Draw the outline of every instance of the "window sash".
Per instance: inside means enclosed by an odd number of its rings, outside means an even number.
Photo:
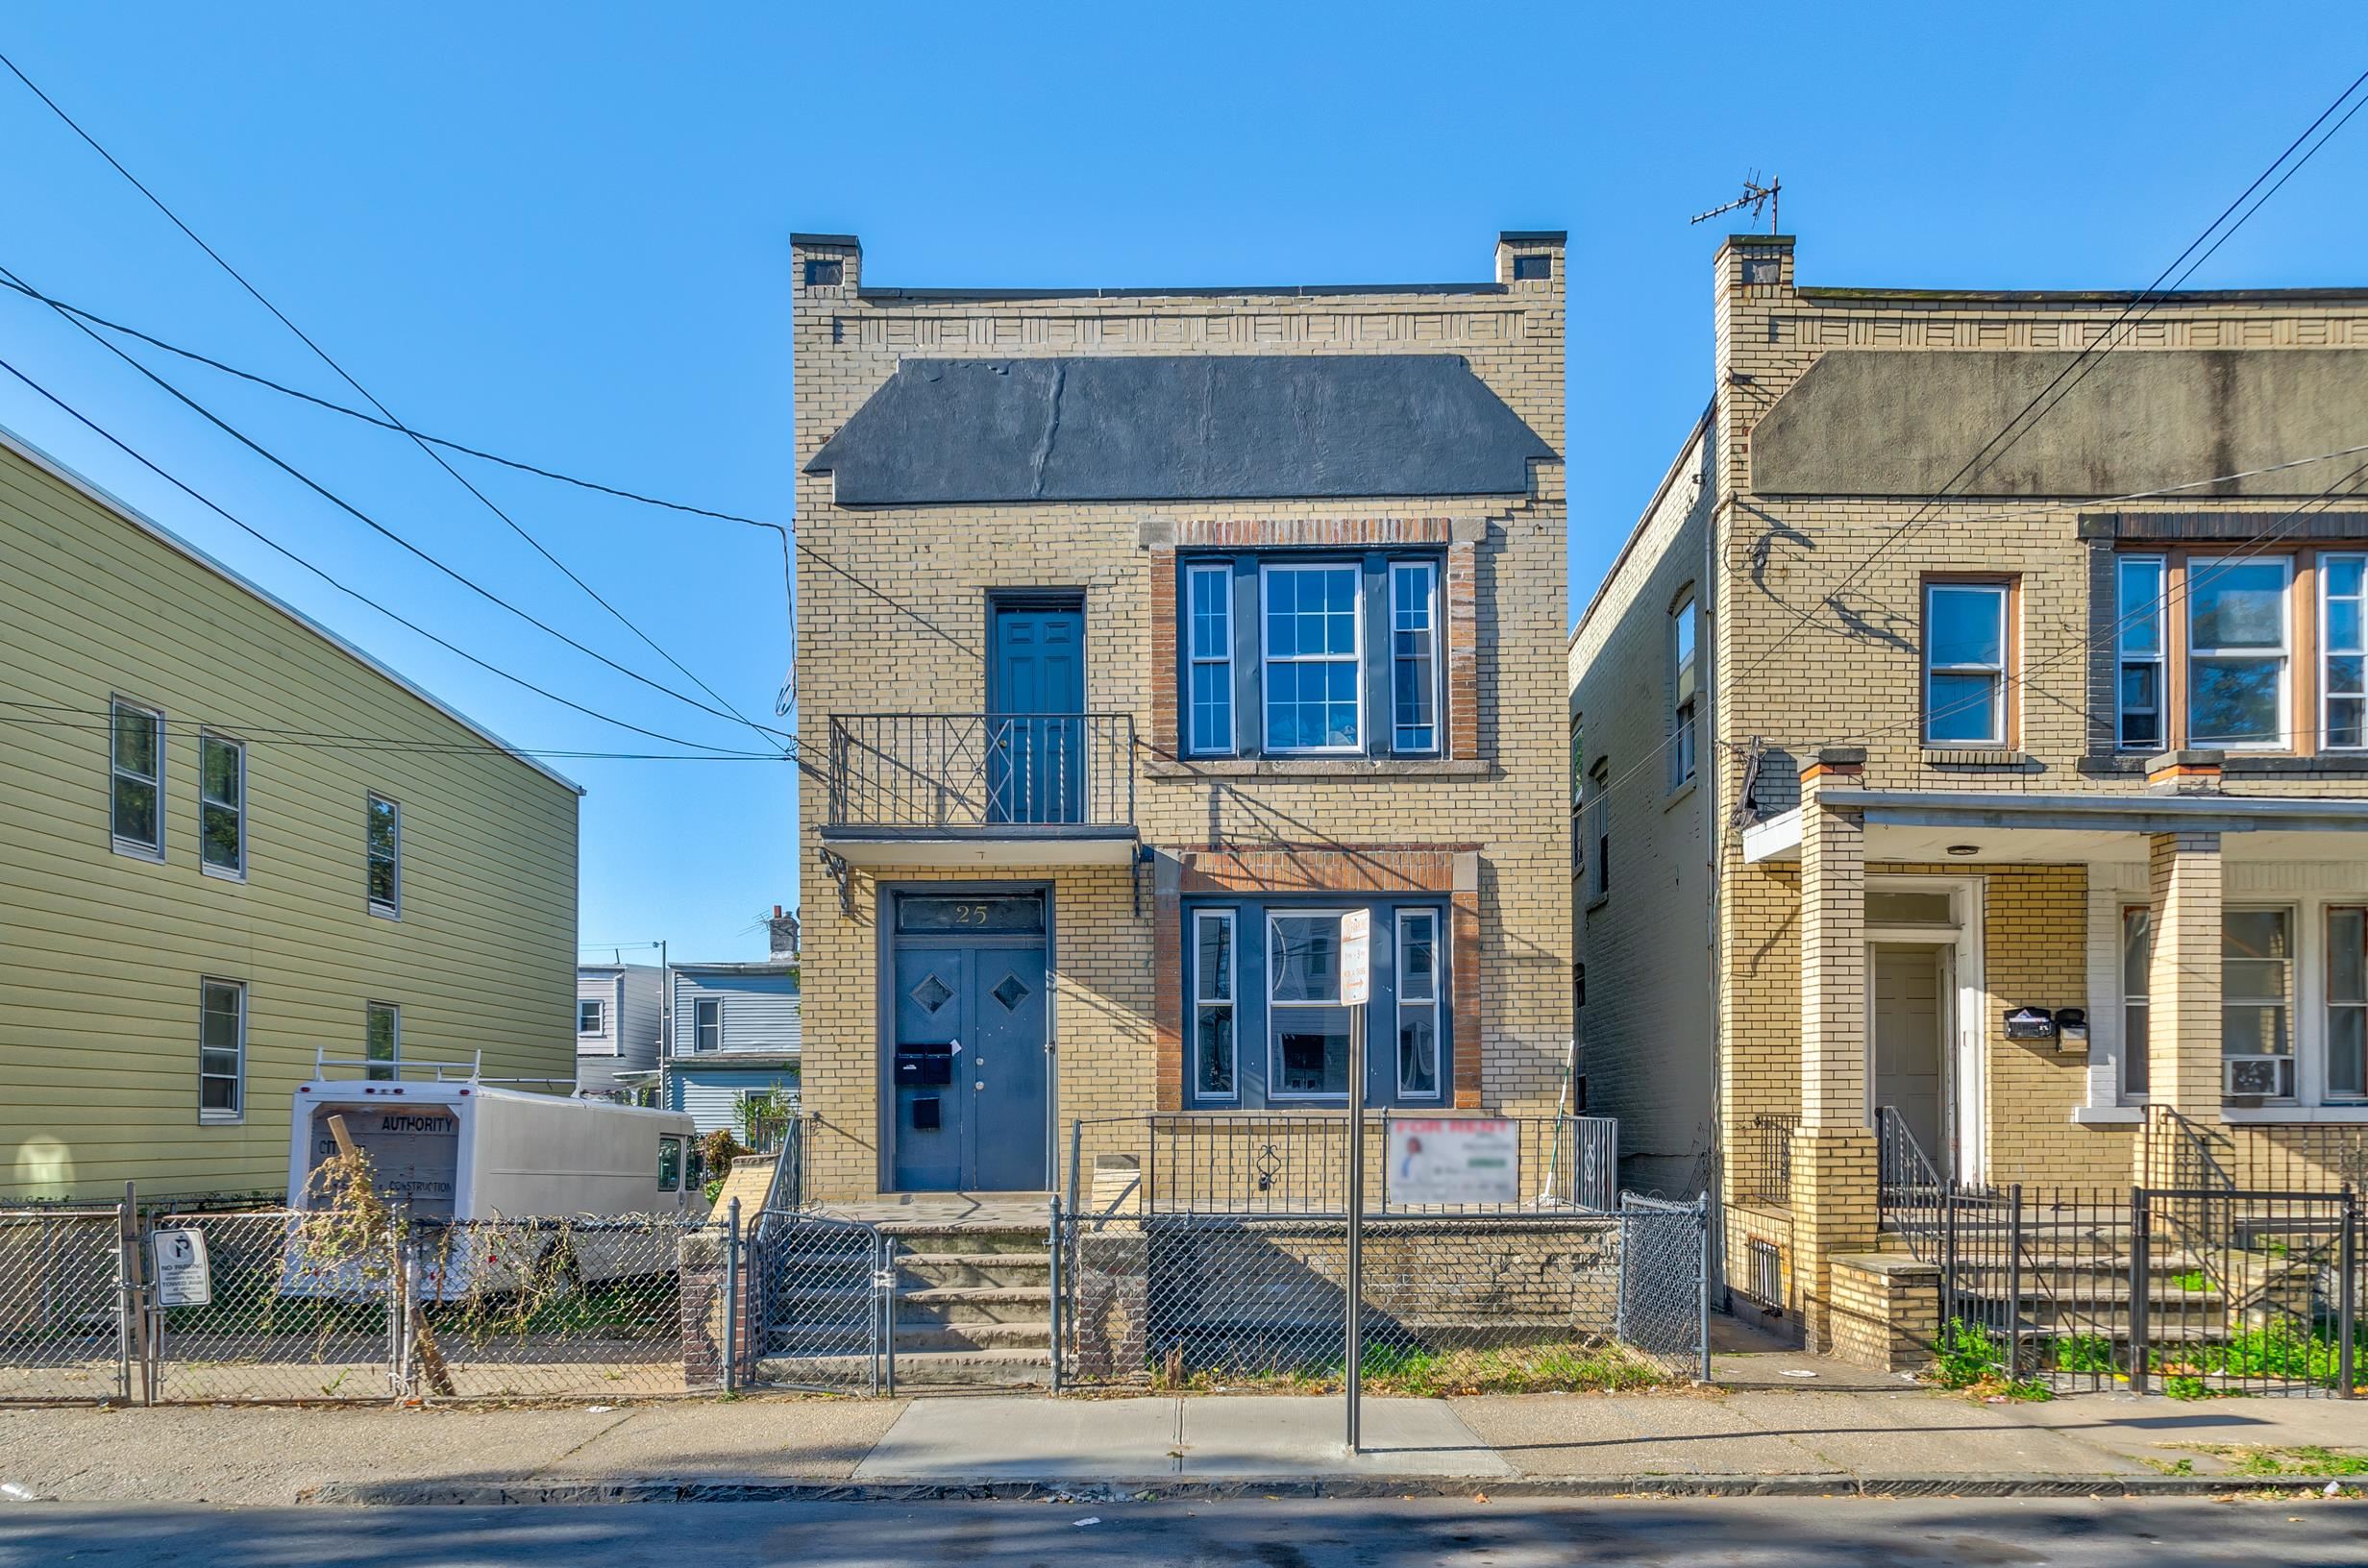
[[[1608,819],[1609,767],[1606,761],[1599,760],[1591,771],[1589,777],[1592,793],[1583,812],[1588,829],[1587,876],[1591,899],[1609,896],[1609,825]]]
[[[604,1002],[596,998],[580,998],[578,1003],[579,1011],[576,1030],[580,1036],[598,1036],[604,1032]]]
[[[1669,785],[1674,790],[1693,778],[1696,768],[1695,725],[1698,689],[1697,676],[1698,600],[1690,591],[1671,614],[1670,651],[1671,683]]]
[[[2130,906],[2122,911],[2121,953],[2123,1023],[2122,1041],[2122,1092],[2131,1100],[2144,1099],[2150,1091],[2150,970],[2153,945],[2152,912],[2148,906]]]
[[[2282,750],[2291,747],[2292,558],[2284,556],[2187,556],[2185,626],[2187,677],[2184,697],[2189,745],[2215,749]],[[2206,591],[2230,580],[2231,574],[2250,575],[2257,567],[2274,567],[2278,573],[2279,641],[2276,645],[2202,643],[2196,636],[2197,620],[2214,600]],[[2200,681],[2214,672],[2238,666],[2267,667],[2275,672],[2276,710],[2272,732],[2265,735],[2217,735],[2207,732],[2203,725],[2204,704],[2199,701]]]
[[[402,828],[400,804],[386,797],[372,794],[366,796],[365,830],[366,875],[365,891],[372,912],[392,915],[400,914],[402,887],[401,867]]]
[[[2116,746],[2125,748],[2162,748],[2169,744],[2165,714],[2167,693],[2167,643],[2163,633],[2163,598],[2167,573],[2167,560],[2160,556],[2124,556],[2116,567],[2117,661],[2115,675]],[[2132,702],[2131,679],[2134,674],[2148,687],[2152,702]]]
[[[1277,909],[1268,912],[1269,959],[1267,975],[1268,1100],[1345,1100],[1351,1088],[1345,1081],[1353,1044],[1347,1038],[1352,1009],[1340,1002],[1340,923],[1346,910]],[[1282,922],[1329,922],[1332,930],[1330,994],[1285,997],[1277,995],[1289,965]],[[1284,1040],[1288,1032],[1325,1041],[1317,1088],[1290,1088]],[[1334,1040],[1339,1040],[1340,1089],[1331,1088]],[[1311,982],[1321,977],[1310,972]]]
[[[721,998],[700,998],[694,1002],[694,1050],[701,1052],[720,1050],[721,1041]]]
[[[2224,913],[2221,948],[2223,1059],[2247,1060],[2266,1058],[2292,1062],[2295,1055],[2294,914],[2287,906],[2230,905]],[[2282,953],[2257,954],[2231,950],[2238,917],[2275,916],[2273,945]],[[2283,1095],[2290,1095],[2294,1086],[2289,1076]]]
[[[201,865],[217,872],[242,879],[247,870],[244,843],[245,802],[245,745],[228,738],[200,732],[199,803]]]
[[[111,698],[111,830],[115,845],[160,859],[163,853],[163,816],[161,787],[164,718],[161,712],[116,698]]]
[[[2325,1097],[2332,1102],[2347,1103],[2368,1099],[2368,909],[2360,906],[2331,906],[2327,912],[2327,951],[2325,1003]]]
[[[366,1077],[376,1080],[394,1080],[400,1078],[401,1045],[400,1006],[380,1002],[367,1002],[365,1006],[365,1060],[373,1065],[366,1068]]]
[[[1228,909],[1193,912],[1192,980],[1194,1010],[1193,1094],[1201,1101],[1237,1101],[1240,1094],[1238,1030],[1239,960],[1236,912]]]
[[[1187,751],[1196,755],[1232,754],[1237,748],[1233,705],[1233,574],[1230,564],[1191,565],[1186,572]]]
[[[1924,600],[1924,743],[1929,746],[2001,746],[2006,744],[2006,676],[2010,654],[2011,627],[2009,623],[2009,585],[2004,582],[1944,580],[1926,583]],[[1936,621],[1936,603],[1943,597],[1991,599],[1997,651],[1995,660],[1942,660],[1936,656],[1932,646]],[[1941,726],[1977,711],[1972,692],[1966,689],[1979,682],[1982,696],[1979,707],[1986,721],[1979,734],[1944,732]]]
[[[1438,575],[1436,565],[1428,560],[1389,562],[1392,636],[1391,695],[1393,721],[1393,750],[1400,755],[1441,750],[1440,660],[1438,656]]]
[[[1366,727],[1364,723],[1364,590],[1362,567],[1352,563],[1287,564],[1268,562],[1261,565],[1261,625],[1260,629],[1265,750],[1274,754],[1355,754],[1363,749]],[[1349,608],[1351,646],[1345,652],[1325,650],[1278,654],[1273,648],[1275,584],[1282,579],[1293,581],[1295,598],[1301,580],[1323,580],[1345,576],[1351,586]],[[1346,742],[1316,745],[1281,745],[1275,741],[1279,670],[1293,669],[1295,677],[1291,706],[1303,709],[1312,705],[1321,711],[1327,733],[1334,702],[1328,693],[1312,703],[1300,696],[1295,681],[1298,671],[1334,670],[1344,667],[1350,672],[1352,734]]]
[[[198,1103],[201,1121],[238,1121],[244,1117],[243,1076],[246,1037],[245,983],[203,978],[201,982],[198,1066]]]
[[[1401,910],[1396,914],[1394,945],[1396,994],[1397,1098],[1404,1100],[1436,1100],[1442,1095],[1443,1078],[1440,1034],[1441,1003],[1441,918],[1436,910]],[[1428,962],[1425,975],[1418,987],[1408,954],[1418,942],[1427,948]]]
[[[2368,747],[2368,555],[2336,551],[2318,557],[2318,579],[2321,586],[2320,625],[2320,744],[2329,750],[2350,750]]]

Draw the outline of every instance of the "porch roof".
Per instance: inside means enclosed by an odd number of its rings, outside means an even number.
[[[2368,798],[2259,797],[2222,795],[2168,796],[1862,790],[1826,786],[1820,797],[1830,805],[1861,813],[1866,828],[1865,856],[1870,861],[1903,862],[2083,863],[2145,860],[2147,835],[2178,831],[2214,831],[2237,836],[2227,847],[2232,858],[2250,860],[2368,860]],[[1801,842],[1800,810],[1796,808],[1743,829],[1746,863],[1798,861]],[[1974,854],[1951,855],[1969,845]]]

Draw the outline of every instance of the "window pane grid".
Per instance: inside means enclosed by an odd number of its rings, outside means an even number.
[[[244,986],[236,982],[201,981],[199,1061],[199,1107],[202,1119],[237,1119],[243,1108]]]
[[[365,1058],[374,1065],[367,1068],[366,1074],[369,1079],[391,1080],[399,1077],[400,1044],[400,1010],[393,1004],[372,1002],[366,1005],[365,1031]]]
[[[2228,1061],[2228,1088],[2231,1093],[2251,1097],[2285,1097],[2293,1094],[2291,1020],[2293,973],[2292,912],[2283,908],[2229,908],[2222,919],[2223,1054]]]
[[[2288,744],[2286,675],[2288,657],[2286,600],[2292,563],[2286,560],[2191,557],[2187,568],[2188,704],[2189,743],[2197,747],[2226,748],[2279,748]]]
[[[2135,557],[2122,559],[2117,572],[2118,648],[2116,745],[2125,747],[2158,747],[2166,741],[2161,713],[2165,653],[2162,630],[2162,593],[2165,564],[2161,557]]]
[[[1435,1098],[1442,1092],[1439,1058],[1438,915],[1430,911],[1401,911],[1396,919],[1397,1043],[1397,1080],[1399,1096],[1412,1099]]]
[[[1437,750],[1438,666],[1436,637],[1436,569],[1429,562],[1402,562],[1392,565],[1393,686],[1394,749],[1402,753]]]
[[[399,912],[401,892],[400,857],[401,840],[400,808],[394,801],[373,795],[366,798],[366,892],[372,909],[390,914]]]
[[[1925,602],[1925,736],[1927,744],[1993,746],[2005,744],[2005,683],[2008,639],[2007,614],[2008,589],[2005,583],[1951,583],[1927,584]]]
[[[2368,554],[2331,554],[2320,559],[2323,600],[2321,628],[2322,649],[2323,745],[2331,749],[2356,749],[2368,745],[2368,639],[2362,621],[2368,612]]]
[[[1194,914],[1195,1094],[1203,1099],[1232,1100],[1237,1097],[1235,983],[1235,917],[1233,911],[1200,911]]]
[[[721,999],[707,998],[695,1001],[694,1019],[694,1049],[703,1052],[720,1050],[721,1022],[720,1017]]]
[[[1230,566],[1193,566],[1186,575],[1189,625],[1189,749],[1197,754],[1231,753],[1236,747],[1233,714],[1232,625],[1232,576]]]
[[[2123,911],[2122,959],[2123,974],[2123,1091],[2133,1097],[2146,1095],[2150,1087],[2150,973],[2153,946],[2152,915],[2146,907],[2132,907]]]
[[[1344,1098],[1348,1092],[1349,1009],[1340,1003],[1341,912],[1270,914],[1270,919],[1269,1008],[1270,1098]]]
[[[2327,1096],[2331,1099],[2354,1100],[2368,1098],[2368,907],[2330,908],[2328,915],[2327,1054],[2325,1077]]]
[[[111,833],[119,845],[160,856],[162,852],[162,824],[160,803],[162,716],[155,711],[137,708],[116,700],[111,703]]]
[[[1269,566],[1264,569],[1265,611],[1266,743],[1274,751],[1354,751],[1362,745],[1361,695],[1360,569],[1352,564],[1314,566]]]

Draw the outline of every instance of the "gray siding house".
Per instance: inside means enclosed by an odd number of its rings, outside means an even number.
[[[660,1064],[664,971],[654,965],[579,965],[577,983],[576,1053],[578,1093],[598,1096],[617,1095],[654,1077]]]
[[[801,1001],[796,960],[785,957],[764,962],[673,965],[670,1032],[664,1073],[664,1105],[692,1115],[699,1133],[737,1129],[736,1104],[744,1096],[777,1090],[795,1098],[800,1084]]]

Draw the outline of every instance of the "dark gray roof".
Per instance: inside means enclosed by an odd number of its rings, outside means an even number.
[[[1061,357],[1012,359],[907,359],[809,462],[807,472],[833,474],[835,502],[846,506],[882,506],[1011,502],[1175,501],[1522,494],[1529,489],[1527,461],[1557,454],[1455,355],[1327,355]]]

